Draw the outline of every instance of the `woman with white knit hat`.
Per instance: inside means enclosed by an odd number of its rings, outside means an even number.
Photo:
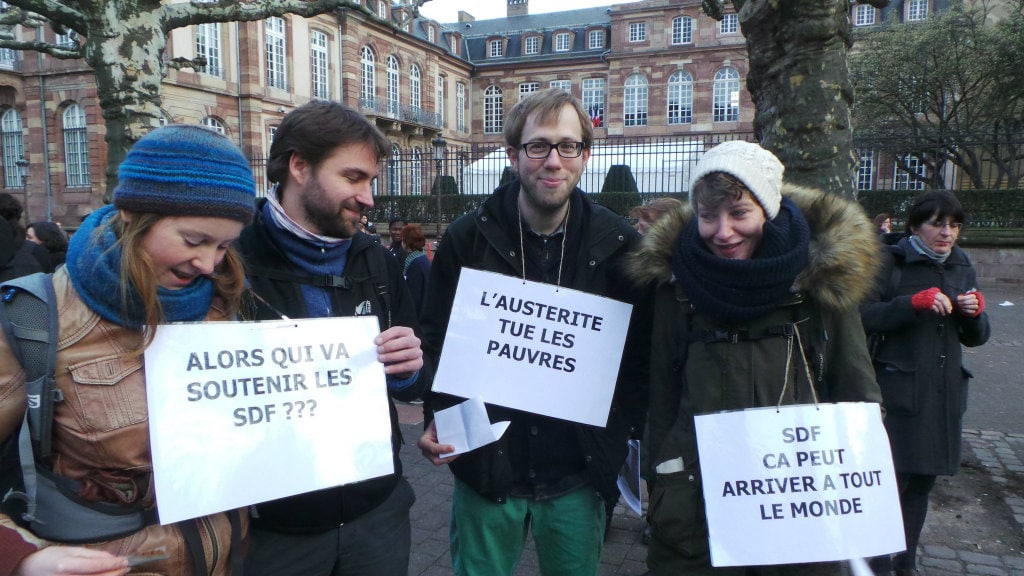
[[[697,414],[756,407],[812,403],[812,386],[820,402],[858,401],[881,402],[856,307],[872,284],[877,265],[876,233],[858,205],[834,195],[783,183],[784,166],[772,153],[753,143],[731,141],[712,148],[699,161],[692,176],[690,205],[667,214],[647,233],[630,267],[635,282],[656,285],[647,452],[655,485],[648,514],[652,529],[647,561],[652,575],[698,574],[755,575],[840,573],[838,563],[712,569],[693,417]],[[802,366],[799,354],[810,360],[813,382],[806,371],[787,367]]]

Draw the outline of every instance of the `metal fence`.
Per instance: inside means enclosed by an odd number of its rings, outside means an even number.
[[[400,150],[381,163],[379,176],[374,185],[375,207],[368,213],[372,221],[382,222],[399,215],[408,221],[423,223],[437,228],[474,208],[512,173],[504,147],[494,145],[448,146],[440,161],[436,161],[431,150]],[[687,197],[690,172],[704,151],[726,140],[754,140],[751,132],[664,137],[612,138],[595,141],[580,187],[593,196],[600,194],[600,202],[623,215],[638,204],[659,196]],[[953,165],[947,152],[935,147],[909,147],[905,139],[855,138],[854,146],[861,158],[857,181],[863,202],[871,204],[869,213],[878,202],[870,200],[873,191],[899,191],[904,204],[918,191],[933,188],[961,190],[977,189],[979,183],[989,188],[1020,187],[1020,177],[1007,177],[1024,172],[1023,156],[1014,152],[1013,143],[977,142],[973,155],[978,167],[971,176]],[[261,195],[269,191],[269,183],[259,177],[265,173],[265,159],[257,158],[252,160]],[[1009,218],[985,218],[996,226],[1005,226],[1007,221],[1018,221],[1014,210],[1009,210]],[[898,206],[879,211],[899,212]],[[1000,153],[1004,156],[997,160],[991,155]],[[433,192],[439,188],[443,191],[440,197]],[[1022,134],[1020,145],[1024,152],[1024,138]],[[987,202],[984,212],[991,211]]]

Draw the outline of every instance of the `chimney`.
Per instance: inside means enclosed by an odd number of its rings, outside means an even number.
[[[507,0],[507,17],[520,16],[524,16],[528,15],[528,0]]]
[[[458,10],[458,23],[475,22],[475,17],[471,14],[463,10]]]

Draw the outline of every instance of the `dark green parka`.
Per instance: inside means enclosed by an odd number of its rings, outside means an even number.
[[[820,402],[881,402],[881,396],[876,384],[857,307],[873,283],[878,264],[878,243],[871,225],[859,206],[840,197],[786,184],[782,194],[793,200],[808,222],[811,235],[808,264],[797,277],[788,298],[766,314],[744,326],[722,326],[694,307],[675,281],[671,264],[676,239],[694,214],[689,205],[665,216],[645,237],[629,266],[635,282],[656,284],[650,382],[649,431],[645,441],[650,467],[681,457],[686,472],[657,476],[649,511],[654,536],[648,561],[655,574],[712,573],[693,418],[698,414],[783,404],[813,403],[809,378]],[[817,573],[805,564],[798,573]],[[798,334],[783,328],[795,324]],[[779,572],[765,567],[764,574]]]

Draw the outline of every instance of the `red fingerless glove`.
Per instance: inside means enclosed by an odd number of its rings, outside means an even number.
[[[978,307],[975,313],[971,314],[965,314],[965,316],[973,318],[978,316],[984,311],[985,307],[985,300],[983,294],[979,291],[970,292],[975,295],[977,299],[978,303]]]
[[[931,308],[936,296],[941,291],[937,286],[929,289],[921,291],[913,295],[911,300],[914,311],[923,311],[931,309]]]

